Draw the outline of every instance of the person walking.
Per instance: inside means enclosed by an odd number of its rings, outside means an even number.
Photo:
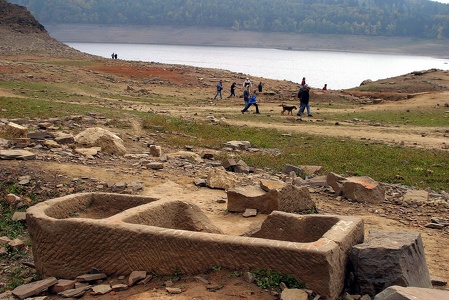
[[[233,96],[235,97],[236,95],[235,94],[236,82],[233,82],[230,89],[230,94],[228,98]]]
[[[245,107],[247,103],[248,103],[250,95],[249,86],[247,86],[244,91],[243,96],[245,105]]]
[[[263,89],[263,84],[261,81],[258,85],[258,92],[261,93]]]
[[[327,90],[327,84],[324,84],[324,86],[322,90]]]
[[[252,83],[248,77],[247,77],[243,84],[244,89],[245,88],[247,87],[251,88],[252,84]]]
[[[222,84],[222,80],[221,80],[217,83],[216,87],[216,91],[217,89],[214,99],[215,101],[217,97],[219,94],[221,100],[222,98],[222,91],[223,87]]]
[[[301,86],[305,86],[306,84],[306,79],[304,76],[301,83]]]
[[[312,117],[312,115],[310,111],[310,106],[309,101],[310,95],[309,90],[310,92],[310,88],[306,83],[305,85],[301,87],[298,93],[298,96],[300,100],[300,107],[298,112],[297,115],[300,116],[303,114],[305,109],[307,109],[307,113],[309,117]]]
[[[254,90],[253,94],[246,104],[245,105],[244,109],[241,111],[243,115],[246,112],[250,106],[253,105],[256,107],[256,114],[260,114],[259,109],[257,102],[257,90]]]

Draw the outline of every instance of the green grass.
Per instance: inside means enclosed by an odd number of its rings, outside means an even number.
[[[354,110],[348,109],[348,112],[330,113],[320,113],[320,117],[327,118],[332,118],[332,120],[341,121],[353,119],[359,119],[365,123],[379,123],[383,125],[392,125],[390,126],[398,125],[411,126],[434,127],[447,127],[449,123],[449,116],[444,108],[445,107],[435,107],[433,108],[427,108],[424,110],[420,110],[416,108],[409,110],[406,109],[402,110],[369,111],[362,111],[358,109],[355,113]]]
[[[262,149],[255,153],[243,152],[237,157],[242,159],[250,165],[269,170],[274,173],[282,171],[285,164],[300,165],[318,165],[323,166],[325,172],[334,172],[345,175],[358,176],[369,176],[376,180],[389,183],[402,184],[423,188],[429,187],[434,190],[449,190],[449,153],[445,151],[390,146],[381,144],[366,144],[365,142],[346,139],[300,134],[294,134],[288,137],[282,136],[282,132],[272,129],[268,129],[222,125],[212,125],[199,122],[189,122],[173,118],[169,118],[158,115],[150,115],[143,120],[143,128],[154,129],[168,133],[164,137],[164,143],[181,147],[187,145],[219,149],[229,140],[249,140],[253,147]]]

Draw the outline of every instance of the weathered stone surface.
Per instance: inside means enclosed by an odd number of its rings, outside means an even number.
[[[343,183],[342,194],[349,199],[359,202],[366,203],[382,203],[385,199],[385,191],[383,187],[379,183],[367,176],[363,176],[361,177],[348,177]]]
[[[137,282],[140,280],[141,280],[145,279],[147,275],[146,271],[134,271],[129,275],[128,280],[128,286],[132,286]]]
[[[101,151],[101,147],[91,147],[89,148],[77,148],[74,150],[75,152],[85,156],[94,156],[96,155]]]
[[[311,209],[315,207],[307,187],[298,187],[291,185],[285,185],[281,190],[273,189],[267,192],[256,186],[240,187],[228,190],[227,195],[228,199],[227,206],[228,211],[233,212],[243,212],[247,209],[255,209],[261,213],[268,214],[275,210],[278,210],[288,212],[298,212]]]
[[[75,143],[75,139],[73,135],[72,134],[60,133],[55,137],[55,141],[59,144],[71,144]]]
[[[161,157],[162,155],[162,150],[161,146],[152,145],[151,144],[149,148],[150,151],[150,155],[154,157]]]
[[[14,159],[23,160],[31,160],[36,158],[36,155],[33,153],[29,151],[25,150],[0,150],[0,159],[7,160],[16,160]]]
[[[126,149],[124,145],[123,140],[115,134],[105,129],[97,127],[89,128],[75,136],[75,140],[77,144],[82,146],[89,147],[101,147],[101,150],[106,153],[119,155],[123,155],[126,153]]]
[[[191,162],[195,163],[199,163],[203,162],[203,160],[200,156],[199,154],[193,152],[187,151],[177,151],[179,152],[171,153],[167,154],[167,158],[170,159],[184,159]]]
[[[321,175],[323,167],[321,166],[303,165],[299,166],[299,168],[303,170],[305,174],[314,175]]]
[[[54,135],[48,132],[44,131],[34,131],[28,133],[27,137],[32,140],[38,140],[53,139],[54,137]]]
[[[47,289],[53,285],[57,283],[57,279],[55,277],[52,277],[48,278],[20,286],[16,288],[12,291],[13,295],[14,295],[20,299],[24,299],[38,294],[43,291]]]
[[[332,187],[336,195],[339,196],[342,194],[342,190],[343,186],[342,181],[346,178],[342,176],[332,172],[331,172],[327,174],[326,180],[328,185]]]
[[[14,194],[10,193],[9,195],[8,193],[5,199],[6,203],[10,205],[14,204],[21,200],[22,199],[18,196]]]
[[[283,171],[285,174],[289,174],[290,172],[294,172],[298,177],[305,178],[305,174],[303,170],[300,167],[288,164],[287,163],[284,167]]]
[[[239,173],[248,174],[250,172],[250,168],[243,160],[239,160],[241,161],[238,161],[236,166],[234,166],[234,171],[235,173]]]
[[[110,285],[108,284],[104,284],[100,285],[96,285],[92,287],[92,294],[95,295],[104,295],[112,291],[112,289]]]
[[[227,147],[231,148],[235,150],[249,150],[247,149],[251,148],[251,143],[248,141],[230,141],[226,143],[225,142],[225,147]]]
[[[238,179],[236,175],[232,173],[227,172],[223,167],[217,167],[215,168],[214,168],[210,171],[206,180],[208,188],[209,187],[215,189],[222,189],[227,190],[233,188],[237,185],[238,181]]]
[[[50,290],[52,293],[57,294],[64,291],[71,289],[74,289],[75,285],[75,281],[73,280],[71,280],[59,279],[56,284],[51,287]]]
[[[277,190],[273,190],[267,193],[257,186],[248,186],[246,187],[238,187],[227,191],[227,210],[231,212],[243,212],[247,209],[255,209],[259,212],[264,214],[268,214],[275,210],[277,210],[279,206],[279,193]]]
[[[327,183],[327,176],[319,176],[315,177],[295,182],[295,185],[303,186],[320,187],[325,187],[329,186]]]
[[[260,180],[260,187],[266,192],[268,192],[275,189],[279,189],[277,190],[284,188],[286,185],[286,183],[282,181],[278,180],[269,180],[264,179]]]
[[[288,212],[299,212],[315,208],[315,204],[312,199],[309,191],[307,187],[299,187],[292,185],[287,185],[279,191],[279,195],[278,206],[277,210]]]
[[[17,211],[13,213],[12,220],[17,221],[25,221],[26,219],[26,212],[21,212]]]
[[[6,125],[5,131],[7,136],[11,138],[27,138],[28,131],[27,127],[11,122],[8,122]]]
[[[347,198],[358,202],[375,203],[382,203],[385,199],[385,191],[381,185],[377,182],[369,177],[365,176],[359,177],[350,177],[346,178],[334,173],[328,173],[326,180],[327,184],[331,186],[334,190],[337,195],[342,195]]]
[[[87,285],[88,286],[84,286],[73,289],[71,289],[58,293],[59,296],[66,298],[78,298],[84,295],[86,292],[87,291],[91,289],[91,286]]]
[[[355,245],[351,252],[350,259],[354,267],[354,271],[356,287],[356,292],[360,294],[368,294],[372,297],[386,288],[394,285],[419,287],[428,288],[432,287],[429,273],[425,258],[423,243],[420,234],[415,232],[370,231],[368,238],[363,244]]]
[[[124,284],[116,284],[111,286],[112,290],[117,291],[121,291],[126,290],[130,287],[128,285]]]
[[[44,141],[43,145],[48,148],[50,149],[55,148],[60,148],[61,146],[54,140],[48,140],[48,139]]]
[[[386,289],[374,297],[374,300],[435,300],[449,300],[449,291],[445,291],[441,290],[427,288],[409,287],[395,286],[391,286]]]
[[[280,300],[308,300],[308,294],[304,290],[298,289],[284,289],[281,294]]]
[[[223,160],[222,163],[223,168],[224,168],[229,171],[233,171],[233,169],[237,164],[237,163],[234,159],[230,158],[227,158]]]
[[[6,139],[0,138],[0,149],[5,149],[9,148],[11,143],[10,141]]]
[[[164,168],[164,163],[162,162],[151,162],[146,165],[146,167],[149,169],[156,170],[160,170]]]
[[[423,190],[412,190],[408,189],[404,195],[404,197],[403,201],[407,203],[423,203],[427,202],[429,198],[429,194],[427,191]]]
[[[257,210],[255,209],[246,209],[242,216],[246,218],[251,217],[255,217],[257,214]]]
[[[174,287],[166,287],[166,291],[170,294],[180,294],[184,291],[180,288]]]
[[[161,275],[171,275],[176,267],[182,266],[182,270],[187,273],[199,273],[210,269],[211,265],[218,265],[231,269],[269,269],[291,275],[306,282],[309,288],[315,291],[327,299],[336,299],[343,287],[347,254],[353,245],[363,241],[363,222],[357,218],[336,216],[302,215],[277,212],[276,222],[263,226],[269,234],[263,237],[239,236],[229,236],[201,229],[206,227],[197,215],[202,211],[191,202],[163,200],[147,197],[117,194],[95,193],[87,193],[67,196],[39,203],[27,209],[27,222],[33,245],[34,260],[37,272],[42,276],[54,275],[63,278],[71,278],[94,266],[107,274],[129,274],[137,268],[141,270],[152,270]],[[98,214],[97,219],[85,218],[72,218],[70,214],[79,209],[94,209]],[[123,259],[115,259],[117,253],[133,254]],[[77,234],[60,234],[65,232]],[[59,256],[54,256],[56,250]]]
[[[98,280],[103,279],[107,277],[106,274],[102,273],[97,273],[93,274],[86,274],[80,275],[76,277],[77,281],[82,282],[89,282]]]

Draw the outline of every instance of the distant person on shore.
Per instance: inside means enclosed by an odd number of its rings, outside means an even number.
[[[243,110],[241,111],[243,115],[246,112],[250,106],[253,105],[256,107],[256,114],[260,114],[259,109],[257,102],[257,90],[254,90],[253,94],[246,104]]]
[[[327,90],[327,84],[325,84],[323,88],[323,90]]]
[[[235,97],[236,95],[235,94],[236,82],[233,82],[230,88],[230,94],[228,98],[233,96]]]
[[[307,113],[309,117],[312,117],[312,115],[310,111],[310,106],[309,102],[310,94],[309,95],[310,88],[306,83],[303,87],[302,85],[298,93],[298,96],[300,100],[300,107],[298,112],[297,115],[300,116],[303,114],[305,109],[307,109]]]
[[[304,76],[301,83],[301,86],[305,86],[306,84],[306,79]]]
[[[115,53],[112,53],[111,56],[112,59],[116,58],[115,57]]]
[[[261,93],[263,89],[263,84],[261,81],[258,85],[258,92]]]
[[[116,60],[118,57],[118,56],[115,52],[114,57]]]
[[[246,106],[249,100],[250,94],[249,90],[249,86],[247,86],[244,91],[243,95],[245,106]]]
[[[222,91],[223,87],[222,84],[222,80],[221,80],[217,83],[216,88],[216,93],[214,99],[215,101],[218,95],[219,95],[221,100],[222,98]]]
[[[244,88],[249,87],[253,86],[252,85],[252,82],[250,81],[248,77],[247,77],[243,84],[243,86]]]

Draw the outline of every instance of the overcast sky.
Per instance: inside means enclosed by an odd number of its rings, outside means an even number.
[[[435,0],[433,1],[444,3],[449,3],[449,0]]]

